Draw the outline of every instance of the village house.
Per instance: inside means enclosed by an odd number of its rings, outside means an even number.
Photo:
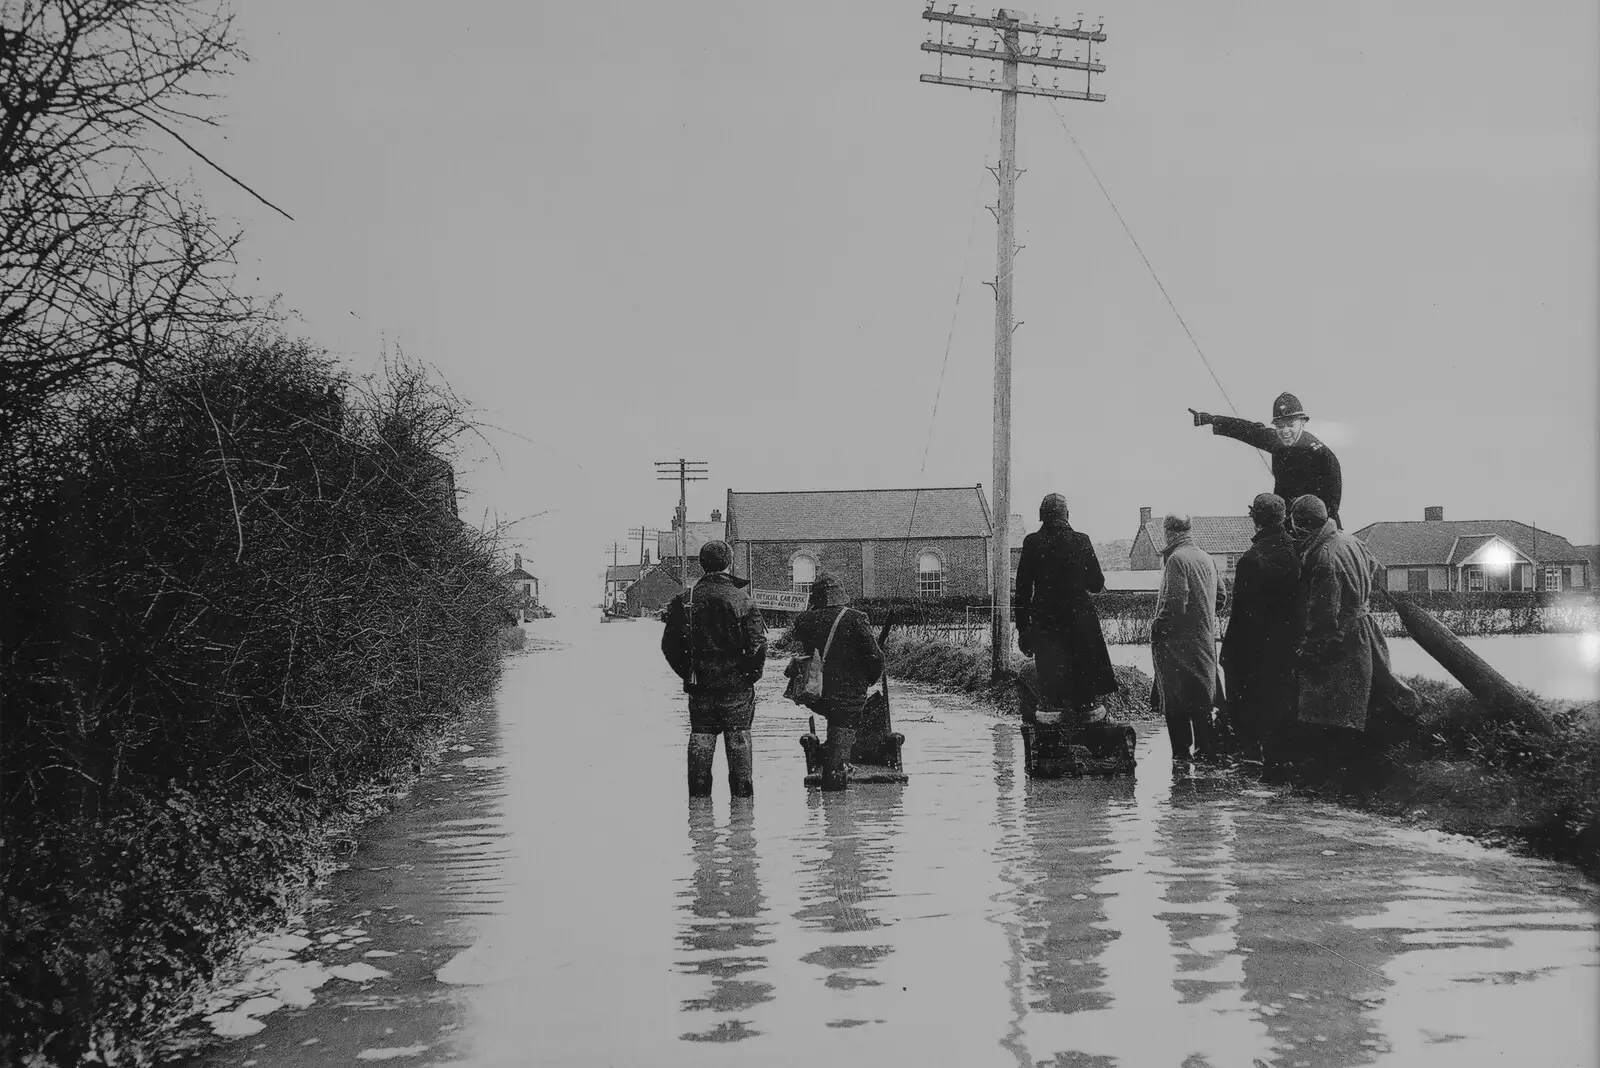
[[[1386,589],[1397,592],[1457,591],[1462,592],[1587,590],[1593,587],[1592,568],[1584,552],[1557,534],[1514,520],[1444,520],[1443,507],[1425,507],[1423,521],[1389,521],[1373,523],[1354,532],[1386,567]]]
[[[835,575],[849,597],[943,598],[989,594],[991,518],[981,485],[951,488],[757,492],[727,491],[726,538],[733,551],[733,572],[760,590],[806,592],[821,568]]]
[[[648,559],[642,564],[614,565],[607,566],[605,574],[605,586],[604,605],[608,610],[618,607],[623,603],[627,589],[639,579],[641,571],[649,567]]]
[[[659,563],[646,569],[644,575],[628,587],[625,594],[627,614],[635,617],[652,616],[660,612],[684,587],[679,583],[677,566],[665,563]]]
[[[1255,532],[1254,521],[1247,515],[1233,516],[1191,516],[1193,538],[1196,545],[1214,559],[1220,577],[1231,580],[1239,559],[1250,548]],[[1128,569],[1134,571],[1159,571],[1165,565],[1161,553],[1165,546],[1164,516],[1153,518],[1152,507],[1140,508],[1139,527],[1129,554]]]
[[[518,552],[514,557],[513,568],[503,577],[511,590],[522,622],[539,618],[544,614],[541,608],[539,598],[539,579],[523,569],[523,559]]]
[[[657,557],[662,563],[677,567],[681,555],[688,558],[691,586],[700,575],[697,556],[700,548],[708,541],[727,539],[727,527],[720,510],[713,510],[708,521],[684,521],[676,508],[670,529],[658,532],[657,539]],[[682,549],[680,554],[680,524],[682,528]]]

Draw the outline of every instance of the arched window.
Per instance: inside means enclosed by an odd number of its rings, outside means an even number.
[[[938,598],[942,596],[942,586],[943,568],[942,561],[936,553],[930,551],[920,554],[918,565],[918,596],[926,598]]]
[[[808,593],[816,577],[817,563],[813,557],[805,554],[798,554],[793,557],[791,565],[793,590],[799,593]]]

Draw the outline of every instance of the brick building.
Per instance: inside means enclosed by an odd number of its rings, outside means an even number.
[[[1559,535],[1513,520],[1445,521],[1442,507],[1426,507],[1422,521],[1387,521],[1370,524],[1354,532],[1386,567],[1386,588],[1392,591],[1459,591],[1463,592],[1587,590],[1593,588],[1593,573],[1586,553]]]
[[[833,574],[851,597],[947,597],[988,595],[992,520],[981,485],[949,488],[760,492],[727,492],[726,537],[733,551],[733,571],[761,590],[805,592],[820,568]]]
[[[1220,577],[1231,578],[1239,559],[1251,546],[1255,531],[1254,521],[1246,515],[1233,516],[1191,516],[1192,533],[1195,544],[1213,558]],[[1152,507],[1140,508],[1139,527],[1129,554],[1128,569],[1138,571],[1161,570],[1164,565],[1161,553],[1165,546],[1164,517],[1152,517]]]
[[[656,615],[683,589],[678,580],[677,568],[664,564],[658,564],[646,569],[642,577],[628,586],[624,596],[628,615],[636,617]]]

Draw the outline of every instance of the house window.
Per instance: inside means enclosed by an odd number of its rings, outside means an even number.
[[[1466,569],[1467,587],[1468,592],[1480,592],[1484,590],[1484,572],[1482,568],[1474,566]]]
[[[918,596],[926,598],[938,598],[942,596],[942,561],[936,553],[926,552],[920,555],[918,565]]]
[[[1573,565],[1568,569],[1569,579],[1569,584],[1567,588],[1584,588],[1586,585],[1585,565]]]
[[[1407,574],[1407,583],[1406,588],[1408,592],[1427,592],[1429,588],[1429,575],[1427,569],[1408,569]]]
[[[1555,567],[1545,567],[1543,571],[1543,589],[1548,590],[1559,590],[1562,585],[1562,576],[1563,568]]]
[[[809,593],[816,576],[817,564],[815,558],[805,554],[797,554],[792,560],[791,567],[793,591],[800,593]]]

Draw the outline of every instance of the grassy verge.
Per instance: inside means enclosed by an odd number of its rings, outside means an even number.
[[[1413,821],[1546,857],[1571,862],[1592,876],[1600,877],[1600,706],[1548,701],[1529,695],[1546,709],[1557,728],[1551,737],[1492,719],[1472,695],[1458,686],[1419,677],[1404,680],[1420,695],[1422,705],[1414,719],[1379,718],[1370,723],[1364,757],[1343,768],[1314,760],[1293,768],[1291,787],[1307,795]]]
[[[1009,680],[992,682],[989,656],[987,648],[953,642],[892,635],[885,650],[889,673],[893,678],[910,680],[973,696],[1004,712],[1017,714],[1017,702],[1014,684]],[[1155,718],[1148,701],[1151,679],[1136,668],[1116,664],[1114,669],[1120,689],[1104,701],[1108,712],[1115,719],[1130,721]]]

